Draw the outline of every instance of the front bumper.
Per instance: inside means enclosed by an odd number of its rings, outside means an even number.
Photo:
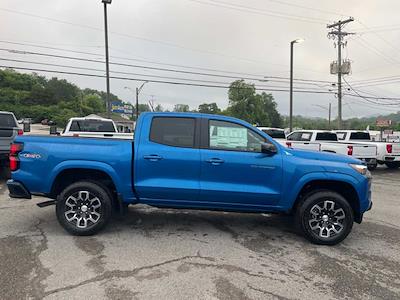
[[[31,194],[26,188],[23,184],[17,181],[11,179],[7,181],[7,186],[9,190],[9,196],[12,198],[17,198],[30,199],[32,198]]]

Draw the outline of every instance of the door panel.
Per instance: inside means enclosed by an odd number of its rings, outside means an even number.
[[[185,200],[192,201],[198,199],[199,189],[200,163],[200,153],[197,140],[199,128],[195,118],[169,117],[154,117],[148,116],[149,120],[144,122],[149,122],[147,129],[143,128],[141,135],[135,160],[136,165],[134,174],[135,188],[137,193],[141,199],[156,200]]]
[[[199,188],[200,162],[200,154],[199,149],[176,148],[169,146],[155,144],[154,146],[148,145],[141,149],[141,156],[138,160],[138,179],[136,182],[136,190],[141,198],[158,199],[183,200],[195,200],[198,198]]]
[[[206,129],[209,134],[208,149],[201,149],[200,201],[216,203],[223,203],[239,205],[258,206],[267,206],[276,204],[280,199],[281,191],[282,169],[282,158],[280,153],[271,156],[261,153],[261,143],[267,141],[256,132],[239,124],[224,122],[210,120]]]
[[[214,150],[207,150],[201,150],[201,160],[200,201],[258,205],[271,205],[277,203],[280,198],[280,193],[282,172],[281,159],[279,154],[269,157],[261,153],[251,153],[230,151]],[[216,160],[223,160],[223,163],[214,164],[209,161]]]

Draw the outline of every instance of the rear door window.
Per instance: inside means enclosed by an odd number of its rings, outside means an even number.
[[[150,133],[150,140],[153,142],[170,146],[179,147],[194,148],[195,140],[195,118],[165,117],[154,117],[152,121]]]

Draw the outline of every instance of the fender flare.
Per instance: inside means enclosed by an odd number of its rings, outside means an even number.
[[[69,169],[88,169],[101,171],[105,173],[110,176],[113,182],[118,193],[122,192],[121,191],[121,180],[116,171],[108,164],[101,162],[96,161],[76,160],[67,160],[69,161],[64,161],[55,166],[51,173],[48,181],[49,186],[46,188],[49,192],[52,188],[56,178],[62,172]]]
[[[341,173],[333,172],[328,172],[316,172],[308,173],[299,178],[296,183],[286,196],[287,202],[292,209],[302,189],[308,184],[313,181],[335,181],[350,184],[354,189],[358,195],[357,186],[359,182],[355,177],[350,175]]]

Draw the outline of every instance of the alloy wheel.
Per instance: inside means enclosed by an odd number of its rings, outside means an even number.
[[[344,230],[345,226],[344,222],[346,217],[345,211],[338,204],[333,201],[326,200],[318,203],[313,206],[310,210],[309,220],[308,223],[312,232],[316,235],[322,238],[331,238],[339,234]]]
[[[95,224],[100,220],[102,211],[102,205],[100,200],[97,196],[93,194],[88,191],[78,191],[69,196],[65,202],[65,211],[64,215],[67,221],[77,227],[83,229],[90,227]]]

